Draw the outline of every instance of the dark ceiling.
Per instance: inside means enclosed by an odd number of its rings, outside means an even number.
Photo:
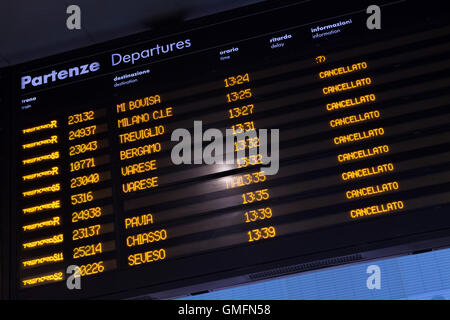
[[[264,0],[154,0],[150,1],[140,0],[0,0],[0,67],[9,66],[58,53],[98,43],[151,29],[151,25],[157,21],[178,14],[182,12],[186,19],[190,19],[255,3]],[[72,4],[80,5],[81,11],[81,30],[68,30],[66,26],[66,8]]]

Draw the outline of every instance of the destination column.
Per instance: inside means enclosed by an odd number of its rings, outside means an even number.
[[[163,97],[158,94],[148,96],[116,104],[117,142],[120,173],[120,189],[121,199],[129,198],[140,192],[152,192],[160,187],[158,171],[159,162],[153,157],[167,147],[164,142],[170,140],[170,136],[166,126],[163,121],[174,116],[173,107],[164,103]],[[129,267],[161,260],[167,257],[166,249],[161,247],[158,242],[166,240],[169,236],[164,226],[159,226],[155,229],[153,225],[159,223],[154,218],[153,213],[145,210],[130,212],[125,211],[122,201],[121,206],[123,212],[119,226],[123,227],[121,245],[124,249],[125,255],[122,259],[123,265]],[[151,246],[148,250],[143,250],[142,246],[146,247]]]

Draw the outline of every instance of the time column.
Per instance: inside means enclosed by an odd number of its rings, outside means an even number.
[[[234,142],[234,151],[237,155],[236,160],[237,169],[238,168],[246,171],[241,174],[231,177],[226,180],[226,188],[229,189],[256,185],[251,189],[241,194],[242,200],[240,204],[244,207],[242,214],[242,220],[247,226],[247,241],[252,243],[258,241],[276,237],[276,229],[271,222],[273,215],[272,208],[265,203],[270,199],[270,190],[263,185],[269,179],[264,171],[258,168],[264,163],[263,156],[260,151],[262,146],[260,138],[257,133],[257,126],[254,120],[257,107],[253,101],[254,93],[250,86],[251,78],[249,73],[245,73],[230,76],[224,79],[224,87],[231,91],[226,94],[226,101],[228,105],[227,118],[231,121],[231,125],[227,131],[227,135],[231,134],[237,139]]]
[[[113,253],[116,247],[114,233],[114,218],[112,202],[112,193],[109,150],[108,127],[106,116],[106,109],[88,110],[67,116],[67,143],[66,156],[68,160],[67,190],[69,190],[67,204],[70,215],[67,219],[71,222],[67,233],[70,243],[72,263],[79,267],[78,275],[83,277],[102,273],[116,268],[117,261]]]

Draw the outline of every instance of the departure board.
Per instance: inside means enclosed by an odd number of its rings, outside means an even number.
[[[132,298],[139,297],[162,298],[186,295],[287,274],[381,257],[449,246],[450,242],[450,24],[440,7],[409,1],[380,1],[381,29],[369,29],[366,1],[305,1],[283,5],[261,4],[171,26],[165,26],[146,33],[17,66],[13,70],[13,97],[11,121],[11,206],[8,222],[9,238],[9,295],[19,299]],[[213,157],[233,160],[208,163]],[[213,136],[224,139],[213,148]],[[81,288],[68,288],[79,279]],[[181,136],[190,148],[181,148]]]

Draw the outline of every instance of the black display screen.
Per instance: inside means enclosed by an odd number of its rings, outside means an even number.
[[[12,204],[9,219],[10,241],[9,282],[11,298],[34,298],[173,297],[285,274],[372,258],[446,246],[450,232],[450,76],[450,25],[438,6],[426,6],[409,1],[381,2],[381,29],[369,30],[365,1],[331,4],[327,1],[310,1],[278,7],[268,3],[192,21],[164,32],[156,31],[14,67],[13,83],[11,162]],[[204,155],[208,152],[207,129],[233,141],[223,155],[234,157],[231,163],[206,164]],[[178,143],[175,132],[190,133],[192,147],[181,154],[193,162],[177,164],[174,156]],[[67,289],[68,266],[76,265],[82,289]],[[268,129],[270,139],[263,140],[260,129]],[[245,140],[234,140],[241,132],[249,135]],[[219,158],[218,148],[210,154]]]

